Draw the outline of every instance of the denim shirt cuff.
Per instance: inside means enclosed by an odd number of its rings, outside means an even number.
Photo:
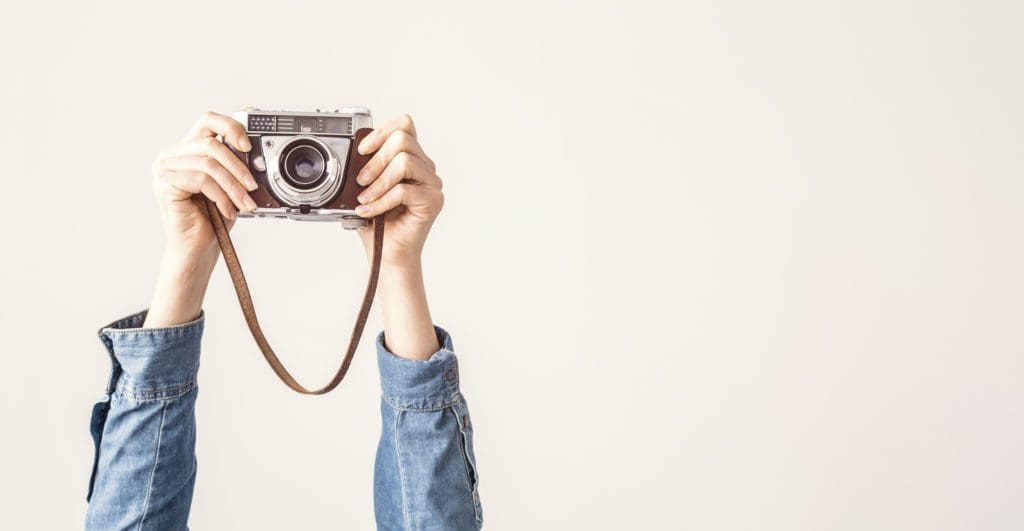
[[[99,330],[98,335],[108,350],[113,366],[107,394],[117,390],[122,394],[137,399],[164,399],[182,395],[194,387],[199,366],[200,344],[204,326],[205,316],[202,312],[196,320],[179,325],[160,328],[142,328],[148,309],[108,324]]]
[[[451,406],[460,400],[458,362],[454,352],[450,334],[440,327],[434,326],[441,348],[426,360],[411,360],[396,356],[387,349],[383,331],[378,336],[376,342],[383,399],[393,407],[400,409],[421,411],[438,410]]]

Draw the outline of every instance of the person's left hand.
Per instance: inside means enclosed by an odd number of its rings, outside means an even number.
[[[361,204],[355,209],[358,215],[369,218],[386,212],[382,263],[386,266],[418,265],[428,232],[443,205],[442,180],[437,176],[435,164],[426,154],[418,142],[412,117],[401,115],[376,129],[359,144],[358,149],[361,154],[376,152],[356,177],[358,183],[368,187],[357,197]],[[359,231],[368,255],[372,249],[372,227]]]

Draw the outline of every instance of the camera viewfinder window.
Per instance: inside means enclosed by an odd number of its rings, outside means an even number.
[[[344,117],[325,118],[325,127],[323,132],[329,134],[347,134],[351,133],[351,118]]]

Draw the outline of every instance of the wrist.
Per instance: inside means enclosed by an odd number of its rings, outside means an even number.
[[[381,266],[379,289],[378,293],[380,306],[384,322],[386,347],[395,355],[404,358],[420,360],[428,359],[439,348],[427,302],[422,269],[420,261],[416,259],[389,262]]]
[[[171,265],[179,267],[183,269],[192,268],[198,268],[205,265],[214,264],[219,256],[219,247],[215,240],[213,243],[199,246],[186,242],[179,242],[168,240],[165,244],[164,251],[162,257],[162,265]]]
[[[176,249],[166,249],[159,270],[148,314],[143,327],[152,328],[178,325],[192,321],[200,314],[207,286],[218,256],[217,252],[204,252],[195,254],[183,253]]]
[[[418,255],[414,257],[410,257],[396,258],[392,257],[382,258],[381,265],[382,275],[386,272],[398,274],[422,274],[422,263]]]

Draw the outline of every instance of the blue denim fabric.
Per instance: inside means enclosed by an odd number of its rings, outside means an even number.
[[[88,510],[86,520],[86,529],[184,529],[188,517],[196,471],[194,410],[200,347],[204,318],[180,326],[158,329],[141,329],[146,313],[140,312],[102,328],[99,334],[111,356],[112,370],[104,399],[94,407],[91,426],[96,448],[93,477],[90,482]]]
[[[186,529],[196,474],[194,409],[197,392],[196,382],[204,317],[183,325],[156,329],[141,329],[146,313],[140,312],[105,326],[98,332],[110,355],[113,366],[104,399],[94,406],[90,428],[97,449],[88,491],[87,529]],[[374,476],[375,512],[379,529],[421,530],[432,529],[479,529],[482,522],[470,416],[458,386],[459,374],[450,336],[441,327],[436,329],[442,348],[427,361],[411,361],[396,357],[385,349],[383,334],[378,337],[377,346],[382,388],[382,429]]]
[[[477,469],[473,446],[473,431],[466,402],[460,392],[458,364],[449,334],[435,326],[441,349],[424,362],[400,358],[386,351],[383,333],[376,338],[382,389],[382,431],[376,456],[374,488],[375,512],[379,530],[478,530],[483,520],[478,490]]]

